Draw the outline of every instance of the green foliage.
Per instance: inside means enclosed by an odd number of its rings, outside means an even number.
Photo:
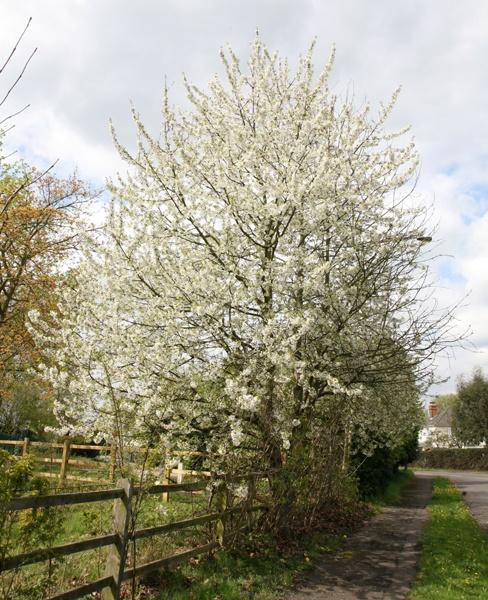
[[[465,505],[457,489],[448,479],[436,478],[434,482],[434,490],[432,502],[429,508],[429,517],[423,533],[422,544],[423,550],[419,565],[419,572],[411,594],[412,600],[470,600],[488,598],[488,541]]]
[[[457,469],[460,470],[488,470],[488,449],[484,448],[433,448],[421,452],[415,462],[415,466],[423,468]]]
[[[466,444],[476,445],[488,441],[488,380],[483,374],[480,369],[475,369],[470,380],[461,379],[457,391],[458,400],[454,407],[454,431],[458,439]]]
[[[36,548],[47,547],[52,544],[61,529],[61,512],[55,508],[45,508],[16,511],[9,510],[9,503],[12,498],[19,495],[45,494],[49,490],[47,481],[35,476],[33,472],[33,464],[29,456],[17,459],[7,452],[0,449],[0,561],[8,557]],[[1,573],[0,578],[0,598],[4,599],[11,598],[14,590],[17,598],[41,598],[41,592],[49,583],[46,579],[52,576],[50,569],[46,569],[43,577],[38,577],[34,583],[22,579],[18,569]]]
[[[380,509],[385,506],[397,505],[400,502],[403,490],[413,479],[414,475],[411,470],[405,470],[403,471],[398,471],[388,482],[383,488],[379,494],[369,499],[369,501],[375,509]]]
[[[44,434],[44,428],[57,425],[53,410],[53,399],[46,396],[37,384],[35,380],[24,373],[20,373],[11,388],[7,398],[3,398],[0,404],[0,430],[11,435],[23,436],[25,432],[30,432],[40,439]]]
[[[407,439],[403,445],[392,448],[385,444],[378,443],[372,454],[366,455],[359,453],[355,453],[353,461],[353,465],[356,469],[357,482],[360,495],[364,498],[369,498],[377,496],[385,489],[388,484],[395,476],[400,466],[406,467],[409,464],[416,458],[418,451],[418,433],[416,429]]]
[[[449,409],[447,408],[453,409],[458,400],[458,396],[455,393],[445,394],[435,396],[435,402],[437,405],[439,411],[445,409]]]

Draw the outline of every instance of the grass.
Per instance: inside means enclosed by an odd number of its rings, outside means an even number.
[[[411,600],[450,600],[481,599],[488,598],[488,540],[467,508],[457,488],[447,478],[435,478],[432,502],[429,507],[429,517],[424,530],[422,541],[423,548],[419,566],[419,571],[411,593]]]
[[[312,569],[313,562],[321,553],[336,551],[346,536],[333,536],[324,532],[316,532],[301,539],[299,544],[295,544],[294,549],[281,553],[270,540],[261,540],[261,544],[254,542],[246,551],[245,547],[240,551],[219,551],[211,558],[186,564],[166,575],[163,573],[158,581],[153,582],[160,590],[149,597],[159,600],[233,600],[251,599],[258,600],[276,600],[282,596],[282,592],[291,586],[298,576]]]
[[[351,514],[342,506],[344,521],[333,519],[337,526],[332,530],[317,531],[294,540],[279,549],[275,540],[260,534],[244,537],[239,546],[239,551],[218,551],[211,558],[201,557],[168,572],[158,572],[141,584],[140,597],[162,600],[195,600],[236,599],[275,600],[304,573],[312,568],[314,560],[325,552],[336,552],[347,536],[337,531],[345,530],[353,521],[356,525],[367,512],[364,506],[353,502],[350,507]],[[111,502],[89,504],[66,508],[63,531],[55,542],[60,543],[111,531]],[[207,499],[203,496],[190,497],[186,494],[174,493],[169,504],[163,504],[157,496],[146,498],[138,522],[138,527],[146,527],[164,522],[169,522],[205,512]],[[106,558],[106,548],[67,557],[60,561],[52,561],[57,570],[52,582],[55,588],[64,589],[84,581],[95,579],[103,574]],[[177,548],[194,546],[207,540],[208,532],[204,526],[190,530],[179,531],[169,535],[143,540],[138,545],[138,562],[143,562],[171,554]],[[410,481],[413,475],[408,471],[401,471],[373,501],[374,510],[380,510],[382,506],[398,502],[402,490]],[[35,578],[46,566],[34,565],[26,570]]]

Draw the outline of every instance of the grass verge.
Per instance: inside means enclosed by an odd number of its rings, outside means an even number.
[[[434,478],[433,500],[429,506],[429,517],[425,527],[422,539],[422,553],[419,565],[419,571],[411,593],[411,600],[459,600],[488,598],[488,540],[467,508],[458,490],[447,478]]]

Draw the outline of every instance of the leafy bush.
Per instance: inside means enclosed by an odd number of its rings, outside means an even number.
[[[418,433],[416,430],[407,440],[403,445],[393,448],[386,445],[378,444],[371,455],[356,454],[353,463],[356,467],[356,474],[359,493],[363,498],[372,497],[384,490],[388,483],[394,476],[401,465],[405,467],[415,459],[418,453]]]
[[[34,475],[32,459],[28,456],[17,459],[6,451],[0,449],[0,563],[7,558],[35,548],[48,547],[53,543],[62,526],[61,511],[55,508],[45,508],[16,511],[9,510],[9,503],[13,497],[23,495],[44,494],[49,492],[48,482]],[[32,582],[23,579],[19,568],[4,572],[0,576],[0,599],[12,598],[14,593],[16,598],[42,598],[42,590],[48,587],[52,573],[48,571],[45,575]]]

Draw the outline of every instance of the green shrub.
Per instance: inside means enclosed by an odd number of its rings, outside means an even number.
[[[52,545],[62,526],[61,511],[56,508],[45,508],[16,511],[9,510],[9,503],[13,497],[21,495],[36,495],[49,493],[49,486],[46,480],[35,476],[33,472],[33,465],[31,457],[16,458],[4,450],[0,450],[0,562],[11,556],[37,548],[48,547]],[[2,600],[13,597],[20,598],[42,598],[42,592],[49,584],[49,579],[52,575],[51,571],[46,572],[46,577],[39,577],[34,581],[25,580],[20,568],[0,573],[0,596]]]
[[[414,463],[416,467],[431,468],[469,470],[488,470],[488,448],[436,448],[422,451]]]
[[[407,440],[403,445],[394,448],[378,442],[374,451],[371,455],[367,456],[357,452],[353,461],[353,468],[355,465],[359,495],[364,498],[369,498],[381,493],[396,474],[400,466],[405,467],[415,459],[418,453],[418,433],[416,430]]]

